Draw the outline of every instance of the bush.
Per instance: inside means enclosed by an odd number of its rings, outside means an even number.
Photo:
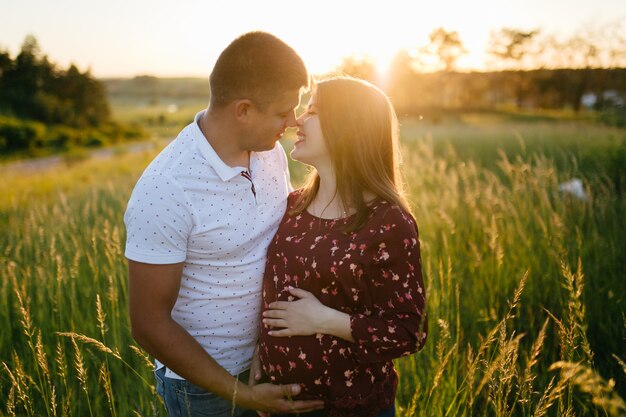
[[[88,132],[83,138],[82,145],[89,147],[100,147],[109,144],[108,136],[98,130],[94,129]]]
[[[75,147],[98,147],[121,142],[140,139],[146,136],[145,131],[138,125],[122,125],[115,123],[110,123],[97,128],[84,128],[80,129],[62,125],[47,126],[42,123],[30,120],[24,120],[8,116],[0,115],[0,152],[5,154],[26,151],[32,155],[39,154],[44,150],[48,153],[52,151],[58,151],[71,149]]]
[[[599,119],[601,122],[611,126],[614,126],[622,128],[626,128],[626,107],[622,107],[614,106],[602,110],[599,114]]]
[[[69,149],[76,146],[80,143],[80,132],[75,129],[62,126],[58,126],[51,129],[49,135],[51,139],[47,142],[52,146],[61,149]]]
[[[24,121],[10,117],[0,116],[0,150],[5,151],[12,151],[23,150],[39,146],[45,141],[46,131],[46,127],[42,123],[31,121]]]

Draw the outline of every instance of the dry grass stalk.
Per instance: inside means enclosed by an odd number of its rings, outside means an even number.
[[[520,390],[518,402],[524,407],[528,406],[532,403],[533,386],[536,376],[532,371],[533,367],[537,364],[539,356],[541,352],[546,335],[549,318],[547,318],[544,323],[540,331],[531,348],[529,357],[524,370],[520,386]]]
[[[508,303],[509,307],[509,310],[506,316],[504,321],[507,321],[515,317],[515,311],[518,306],[526,284],[529,275],[529,271],[527,270],[521,279],[519,285],[514,294],[513,301]]]
[[[427,398],[431,398],[436,388],[437,388],[442,377],[445,369],[452,355],[452,354],[456,352],[457,345],[455,343],[443,358],[439,365],[434,377],[432,385]]]
[[[559,361],[550,366],[549,370],[559,370],[564,381],[573,384],[581,391],[591,396],[593,404],[601,408],[611,416],[622,416],[626,414],[626,403],[615,391],[615,380],[605,381],[599,374],[589,367],[581,364],[563,361]]]
[[[417,407],[417,403],[420,392],[419,387],[418,385],[415,390],[414,394],[412,395],[410,403],[405,415],[410,417],[415,415],[415,414]]]
[[[467,391],[469,395],[468,399],[468,403],[469,409],[472,409],[474,402],[474,395],[473,388],[475,381],[475,377],[477,366],[477,361],[475,360],[473,350],[471,344],[468,344],[467,351],[466,360],[467,372],[466,377],[467,385],[469,388]]]
[[[540,398],[536,406],[535,411],[532,415],[534,417],[541,417],[546,415],[547,411],[551,408],[555,401],[561,397],[563,389],[565,385],[561,379],[555,388],[554,383],[555,378],[553,377],[548,384],[543,394]]]
[[[100,330],[102,338],[102,340],[105,340],[106,326],[105,324],[106,314],[103,310],[101,302],[100,295],[96,293],[96,306],[97,314],[98,326]]]
[[[50,408],[52,412],[54,417],[57,417],[57,412],[56,393],[55,386],[51,384],[51,391],[50,404]]]
[[[496,358],[488,368],[481,382],[482,386],[489,383],[489,393],[488,397],[495,410],[497,416],[505,416],[510,415],[513,410],[513,406],[509,404],[508,400],[513,386],[513,381],[518,378],[518,373],[516,365],[518,355],[519,343],[523,335],[514,336],[514,333],[508,341],[506,339],[507,336],[504,324],[501,328],[501,335],[498,344],[500,347],[500,352]]]
[[[12,389],[15,389],[14,394],[24,407],[27,415],[33,415],[33,406],[29,387],[35,384],[31,377],[24,372],[21,362],[16,352],[13,352],[14,373],[12,372],[6,363],[2,362],[4,368],[7,373],[12,384]],[[17,402],[13,403],[17,406]]]
[[[6,408],[8,415],[16,417],[15,404],[15,390],[14,386],[11,386],[7,399],[7,403]]]
[[[485,385],[491,381],[494,374],[497,370],[503,369],[503,367],[507,362],[507,358],[515,351],[517,351],[522,335],[518,335],[502,345],[501,345],[499,353],[486,370],[483,377],[474,394],[475,398],[479,395]]]
[[[89,397],[88,382],[88,375],[84,363],[83,357],[77,344],[75,338],[72,337],[71,340],[74,348],[75,354],[74,363],[78,381],[81,388],[86,395],[88,407],[91,415],[92,416],[91,406]]]
[[[150,359],[148,355],[142,350],[136,346],[134,345],[129,345],[129,346],[133,352],[143,360],[145,364],[150,370],[154,370],[154,364]]]
[[[114,351],[105,345],[101,342],[97,340],[87,336],[73,332],[56,332],[57,335],[71,338],[74,344],[76,339],[81,341],[81,342],[89,344],[96,347],[100,351],[110,354],[117,359],[122,359],[118,351],[116,350]]]
[[[29,310],[24,301],[20,292],[16,286],[15,288],[15,293],[18,300],[20,316],[21,316],[20,322],[22,325],[23,330],[26,336],[30,339],[33,333],[33,328]]]
[[[111,386],[110,376],[107,368],[106,363],[102,363],[99,373],[99,381],[102,385],[106,396],[110,411],[112,416],[116,416],[113,398],[113,394]]]
[[[437,357],[440,363],[443,358],[446,345],[449,343],[447,343],[451,338],[451,336],[449,328],[449,324],[446,320],[442,319],[438,319],[438,325],[440,329],[440,333],[439,338],[437,342]]]
[[[626,364],[621,358],[614,354],[613,353],[613,358],[617,361],[620,366],[621,364],[624,374],[626,374]]]
[[[42,341],[41,333],[39,330],[37,333],[37,337],[35,346],[37,362],[44,375],[49,387],[51,384],[51,376],[47,360]]]
[[[74,364],[77,374],[77,378],[79,382],[81,387],[85,392],[88,396],[87,377],[87,371],[86,371],[82,354],[74,338],[71,338],[72,342],[75,352]]]
[[[593,354],[586,335],[586,311],[584,303],[582,299],[584,288],[584,275],[582,271],[582,261],[580,257],[578,259],[577,271],[573,273],[565,262],[561,262],[561,271],[564,278],[564,286],[568,292],[569,296],[568,303],[568,318],[572,342],[573,346],[581,346],[585,357],[585,361],[591,364],[593,360]]]
[[[63,381],[65,386],[67,386],[67,380],[66,382],[67,374],[67,364],[65,360],[65,354],[62,346],[60,342],[57,342],[56,349],[56,356],[55,360],[57,367],[56,374],[61,377]]]

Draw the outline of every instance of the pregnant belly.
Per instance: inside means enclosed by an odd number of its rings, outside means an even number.
[[[297,399],[314,398],[330,399],[340,397],[349,392],[350,377],[356,364],[353,359],[352,351],[345,341],[326,335],[300,336],[287,338],[280,338],[269,336],[266,332],[262,331],[259,338],[259,355],[264,375],[269,382],[276,384],[296,383],[301,385],[303,389]]]

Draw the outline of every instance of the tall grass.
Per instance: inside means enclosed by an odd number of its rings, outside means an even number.
[[[610,184],[598,178],[586,184],[591,199],[585,203],[558,192],[558,182],[571,178],[572,172],[556,171],[552,161],[540,154],[528,161],[520,158],[512,161],[501,151],[496,170],[483,169],[472,160],[460,159],[452,146],[443,157],[437,156],[432,140],[407,142],[403,153],[405,168],[405,172],[423,243],[423,266],[428,284],[430,339],[422,353],[398,362],[401,378],[399,402],[406,404],[407,415],[439,416],[580,415],[622,415],[626,410],[614,384],[617,379],[624,391],[624,369],[609,352],[623,356],[624,314],[624,270],[622,266],[625,203]],[[593,345],[601,350],[601,355],[595,355],[588,334],[600,335]],[[614,379],[606,381],[599,375],[608,375]]]
[[[453,146],[444,146],[404,130],[403,155],[407,189],[420,229],[424,275],[427,284],[430,336],[422,353],[396,361],[401,379],[397,399],[399,416],[462,416],[625,415],[624,399],[624,267],[624,200],[601,172],[585,181],[591,199],[583,203],[558,192],[558,183],[574,174],[541,153],[515,159],[502,152],[487,164],[462,154]],[[123,256],[124,234],[122,218],[131,188],[154,153],[119,155],[108,161],[88,160],[68,168],[33,174],[5,172],[0,188],[0,399],[5,415],[90,416],[164,415],[163,407],[155,394],[150,360],[131,340],[128,322],[126,268]],[[301,182],[303,170],[295,169],[294,182]]]

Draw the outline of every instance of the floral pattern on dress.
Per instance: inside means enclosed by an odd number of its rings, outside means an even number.
[[[263,312],[275,301],[291,301],[295,298],[287,291],[289,286],[301,288],[312,293],[324,304],[350,315],[350,325],[354,343],[329,335],[297,336],[283,338],[268,336],[268,329],[262,325],[259,340],[259,355],[264,373],[271,383],[300,383],[304,388],[298,398],[322,398],[327,402],[328,416],[373,416],[393,405],[397,378],[391,359],[414,353],[422,347],[426,339],[425,291],[422,278],[418,231],[413,217],[399,207],[380,200],[372,204],[366,224],[357,231],[345,234],[341,230],[348,219],[325,220],[305,212],[295,215],[288,214],[298,195],[297,191],[289,196],[289,207],[268,250],[263,286]]]

